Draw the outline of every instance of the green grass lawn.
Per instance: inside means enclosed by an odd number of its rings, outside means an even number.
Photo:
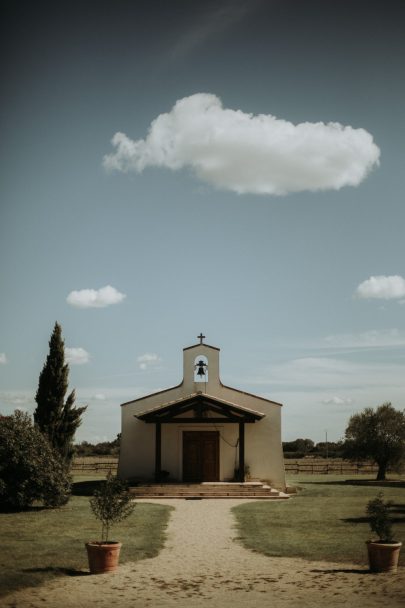
[[[34,509],[20,513],[0,513],[2,549],[0,556],[0,596],[21,587],[39,585],[51,577],[67,575],[76,576],[85,575],[88,571],[87,556],[84,543],[89,540],[99,540],[101,531],[99,523],[90,512],[89,497],[94,490],[97,481],[81,477],[74,486],[74,495],[65,507],[58,509]],[[112,528],[111,538],[123,542],[120,559],[120,563],[156,556],[163,546],[166,528],[170,515],[171,507],[156,504],[138,503],[131,517]]]
[[[245,547],[272,556],[301,557],[310,560],[323,560],[367,564],[365,541],[372,537],[365,511],[368,500],[375,497],[380,490],[384,492],[384,498],[393,502],[392,513],[395,537],[405,544],[405,487],[356,485],[345,482],[346,476],[310,476],[291,477],[288,484],[299,487],[298,493],[287,501],[261,501],[239,505],[233,509],[237,523],[238,537]],[[402,550],[400,564],[405,565],[405,550]],[[355,481],[361,480],[359,475]]]

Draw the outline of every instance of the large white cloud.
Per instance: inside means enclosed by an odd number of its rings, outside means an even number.
[[[125,294],[121,293],[115,288],[109,285],[99,289],[100,290],[86,289],[70,292],[66,299],[68,303],[75,307],[82,308],[101,308],[120,303],[126,296]]]
[[[0,364],[6,364],[7,362],[7,358],[5,353],[0,353]]]
[[[396,275],[390,276],[381,275],[377,276],[372,276],[360,284],[357,288],[355,293],[358,297],[363,298],[392,299],[403,298],[405,295],[405,280],[402,276]]]
[[[66,359],[69,364],[80,365],[88,363],[90,359],[90,354],[86,350],[81,347],[66,347],[65,349]]]
[[[380,151],[369,132],[361,128],[357,129],[334,122],[326,124],[322,122],[293,124],[269,114],[253,115],[238,110],[224,109],[218,97],[212,94],[200,93],[178,100],[169,113],[161,114],[152,122],[146,139],[132,140],[125,133],[117,132],[111,141],[116,151],[104,157],[103,166],[109,170],[142,172],[145,168],[154,166],[177,170],[187,167],[191,168],[199,178],[219,188],[241,193],[267,194],[285,194],[290,192],[338,189],[346,185],[357,186],[378,162]]]

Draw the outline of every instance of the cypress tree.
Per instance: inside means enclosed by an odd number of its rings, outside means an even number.
[[[59,453],[69,469],[74,451],[73,444],[75,433],[81,422],[81,416],[87,408],[83,407],[78,408],[74,407],[75,395],[74,389],[64,401],[68,386],[69,366],[65,363],[64,346],[61,327],[56,321],[49,343],[49,353],[39,378],[38,390],[35,397],[37,405],[34,415],[35,424],[48,439],[50,443]]]

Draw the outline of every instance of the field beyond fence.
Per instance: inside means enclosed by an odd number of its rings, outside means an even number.
[[[73,460],[72,470],[75,474],[100,473],[106,474],[110,471],[114,474],[117,472],[118,458],[111,456],[95,456],[93,457],[90,456],[86,457],[78,457]]]
[[[295,475],[302,474],[340,474],[355,475],[360,474],[369,475],[377,474],[378,468],[375,464],[363,462],[364,463],[357,463],[346,461],[342,459],[305,458],[295,460],[285,459],[284,465],[286,473]],[[94,457],[79,457],[74,459],[72,470],[76,474],[97,473],[101,473],[105,474],[109,471],[116,474],[118,462],[118,458],[111,456],[96,456]]]

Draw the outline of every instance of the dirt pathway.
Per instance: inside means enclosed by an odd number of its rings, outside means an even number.
[[[158,501],[174,507],[168,529],[168,537],[164,550],[155,558],[121,566],[116,574],[60,578],[43,587],[26,589],[3,598],[3,605],[12,608],[77,608],[93,606],[104,608],[113,606],[137,608],[158,607],[197,608],[201,607],[236,608],[242,607],[303,608],[336,608],[340,607],[377,608],[382,602],[390,608],[403,608],[405,604],[405,569],[401,568],[397,574],[370,575],[366,570],[351,564],[335,564],[327,562],[309,562],[301,559],[271,558],[246,550],[235,541],[236,532],[230,508],[242,501],[236,500],[165,500]]]

